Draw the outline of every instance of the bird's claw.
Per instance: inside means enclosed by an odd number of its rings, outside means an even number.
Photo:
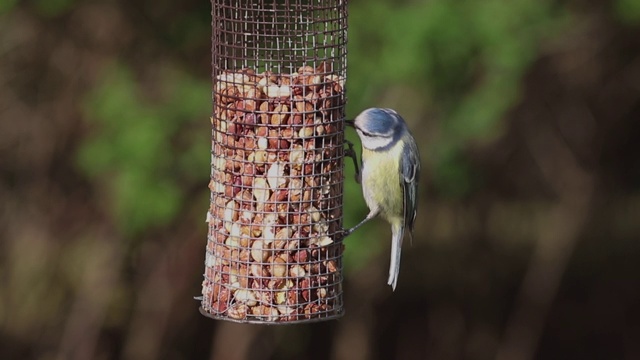
[[[341,229],[339,230],[338,231],[338,235],[339,235],[343,238],[345,238],[351,234],[352,233],[352,229]]]
[[[360,184],[361,182],[360,170],[358,164],[357,159],[357,155],[354,149],[354,145],[351,141],[345,140],[345,144],[346,144],[348,148],[344,150],[344,154],[349,157],[352,158],[354,164],[355,170],[355,179],[356,183]]]
[[[344,140],[344,141],[348,148],[344,150],[345,155],[350,157],[355,160],[356,158],[357,160],[356,154],[354,148],[354,146],[352,142],[348,140]]]

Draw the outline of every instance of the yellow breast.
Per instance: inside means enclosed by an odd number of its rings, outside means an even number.
[[[369,208],[379,207],[381,211],[382,216],[391,222],[402,219],[403,215],[403,195],[400,183],[399,165],[399,161],[402,148],[400,144],[397,144],[386,152],[377,152],[364,149],[362,154],[363,162],[362,178],[363,186],[363,193],[366,201]]]

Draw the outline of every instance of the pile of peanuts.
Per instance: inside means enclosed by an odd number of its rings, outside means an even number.
[[[322,64],[316,68],[305,65],[292,74],[257,73],[251,69],[220,73],[215,80],[212,154],[211,205],[207,215],[209,229],[203,286],[202,310],[210,316],[248,322],[288,322],[339,316],[342,311],[341,267],[342,239],[340,234],[342,213],[342,160],[343,154],[344,80]]]

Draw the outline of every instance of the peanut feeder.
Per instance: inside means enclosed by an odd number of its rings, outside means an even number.
[[[212,49],[213,83],[212,150],[210,191],[211,201],[207,219],[209,225],[202,292],[201,313],[212,318],[251,323],[293,323],[332,319],[342,316],[342,229],[344,117],[345,104],[347,5],[345,0],[312,1],[292,0],[286,2],[237,0],[232,2],[213,0]]]

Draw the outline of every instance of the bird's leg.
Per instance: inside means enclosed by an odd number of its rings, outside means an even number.
[[[345,157],[346,156],[351,157],[353,161],[355,170],[355,179],[356,183],[361,184],[361,176],[360,171],[357,160],[357,155],[353,147],[353,143],[347,140],[345,140],[345,142],[348,147],[348,148],[344,150]]]
[[[365,223],[378,215],[380,211],[377,209],[373,210],[371,210],[365,219],[364,219],[359,223],[353,227],[347,230],[342,230],[344,237],[348,236]]]

